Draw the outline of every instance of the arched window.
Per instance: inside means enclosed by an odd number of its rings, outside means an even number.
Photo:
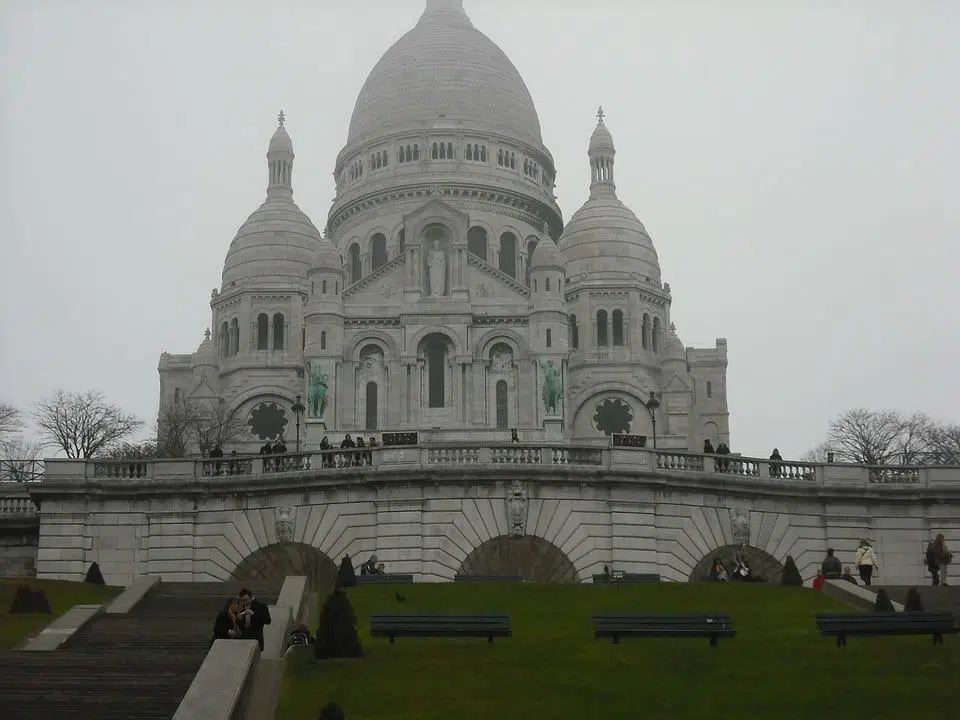
[[[327,292],[327,282],[328,281],[325,280],[321,281],[321,294],[326,294]]]
[[[327,335],[326,331],[321,331],[320,342],[320,349],[325,351],[327,344]]]
[[[443,336],[435,334],[428,337],[425,346],[428,377],[428,408],[445,408],[445,388],[447,353],[447,345]]]
[[[527,244],[527,259],[525,272],[526,276],[526,285],[529,287],[531,283],[531,268],[533,256],[538,243],[537,239],[528,239]]]
[[[302,326],[301,331],[301,352],[305,351],[306,339],[306,328]]]
[[[262,313],[257,316],[257,350],[267,350],[269,346],[269,319],[267,315]]]
[[[362,272],[360,254],[360,248],[358,244],[354,243],[349,250],[350,283],[358,282],[361,278]]]
[[[230,333],[230,353],[233,357],[239,354],[239,323],[237,318],[233,318],[231,322]]]
[[[447,158],[449,159],[453,159],[455,158],[454,147],[452,142],[447,144]]]
[[[398,162],[402,164],[403,163],[405,162],[405,151],[403,146],[400,146],[398,153]]]
[[[285,346],[285,339],[284,335],[285,329],[284,316],[280,312],[273,315],[273,350],[283,350]]]
[[[377,383],[373,381],[369,381],[366,385],[366,431],[373,431],[377,430],[378,424],[378,388]]]
[[[501,235],[500,242],[499,270],[512,277],[516,277],[517,251],[517,238],[512,232],[506,232]]]
[[[405,251],[405,229],[401,228],[398,234],[398,254],[403,255]]]
[[[376,233],[371,237],[372,270],[376,270],[387,263],[386,237],[381,233]]]
[[[577,349],[579,345],[579,332],[576,315],[572,314],[569,317],[570,345],[572,349]]]
[[[515,153],[510,152],[510,168],[512,169],[516,169],[516,158]]]
[[[230,351],[230,347],[229,328],[228,323],[225,321],[221,323],[219,334],[220,356],[223,358],[229,357]]]
[[[504,164],[504,154],[502,149],[499,149],[498,152],[497,158],[497,162],[499,166],[503,166]]]
[[[650,319],[649,315],[645,313],[642,319],[641,333],[642,339],[642,348],[645,350],[650,348]]]
[[[551,284],[550,277],[546,277],[548,278],[545,278],[545,292],[549,293],[551,290]]]
[[[468,252],[473,255],[487,261],[488,257],[487,239],[487,233],[485,229],[481,227],[471,227],[468,231]]]
[[[468,143],[465,149],[465,154],[464,156],[466,160],[473,160],[473,156],[472,145]]]
[[[509,426],[508,395],[508,388],[506,380],[499,380],[496,384],[495,388],[496,402],[496,427],[500,430],[506,430]]]
[[[624,346],[624,329],[623,325],[624,317],[622,310],[617,309],[613,311],[612,316],[613,327],[612,328],[612,338],[614,346]]]
[[[706,381],[706,395],[708,399],[712,398],[712,385],[711,381]]]
[[[487,155],[486,146],[482,144],[481,148],[480,159],[481,162],[486,163],[487,159]]]
[[[651,346],[654,353],[658,353],[660,348],[660,322],[659,318],[654,318],[653,322],[651,342]]]
[[[439,147],[437,143],[433,143],[432,148],[432,159],[438,159],[439,157]]]
[[[608,314],[606,310],[599,310],[596,315],[596,322],[597,326],[596,330],[597,342],[596,340],[598,346],[606,347],[608,344],[608,334],[607,330],[608,320]]]
[[[413,147],[413,159],[415,160],[419,160],[420,158],[419,147],[416,143]]]
[[[546,347],[548,348],[552,347],[552,329],[546,329],[545,342]]]
[[[440,143],[439,148],[439,159],[447,159],[447,147],[445,143]]]

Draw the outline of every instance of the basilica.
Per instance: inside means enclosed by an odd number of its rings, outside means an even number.
[[[325,436],[336,445],[346,432],[371,437],[386,431],[418,431],[423,441],[507,441],[515,428],[523,442],[609,443],[613,434],[645,436],[660,447],[697,450],[705,440],[729,442],[726,390],[727,342],[719,338],[713,348],[685,348],[671,319],[672,290],[662,279],[657,253],[645,227],[616,194],[614,140],[600,110],[583,167],[591,179],[589,199],[565,223],[554,194],[555,167],[531,95],[516,68],[496,44],[472,25],[461,0],[428,0],[421,18],[378,61],[358,94],[346,141],[333,166],[336,192],[323,232],[293,201],[294,146],[283,113],[268,146],[266,199],[239,228],[226,254],[220,287],[211,294],[212,325],[194,354],[163,353],[160,360],[160,412],[176,403],[219,406],[240,425],[224,450],[255,451],[268,439],[301,437],[304,449],[314,449]]]

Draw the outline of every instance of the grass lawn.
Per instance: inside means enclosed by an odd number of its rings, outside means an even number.
[[[852,638],[846,648],[836,649],[833,639],[818,636],[813,613],[851,609],[813,590],[758,584],[662,584],[621,586],[449,583],[433,584],[366,586],[349,590],[366,656],[358,660],[314,661],[309,650],[289,655],[276,720],[313,720],[330,699],[341,703],[349,720],[382,718],[420,720],[616,718],[699,719],[712,718],[845,718],[947,719],[960,716],[960,637],[947,637],[943,646],[933,646],[930,637]],[[618,646],[592,637],[591,614],[604,611],[725,612],[732,615],[739,636],[710,648],[707,639],[626,639]],[[398,639],[392,647],[387,639],[369,637],[369,616],[376,611],[502,611],[513,615],[513,639]],[[401,606],[393,597],[398,590],[409,599]]]
[[[76,604],[104,604],[121,592],[123,587],[101,586],[86,583],[55,580],[40,580],[33,578],[13,578],[0,580],[0,649],[11,649],[41,630],[56,617],[65,613]],[[50,603],[53,614],[7,614],[17,588],[23,585],[44,590]]]

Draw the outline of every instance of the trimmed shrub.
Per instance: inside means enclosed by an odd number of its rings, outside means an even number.
[[[351,657],[360,657],[363,653],[356,627],[357,619],[346,592],[337,586],[326,600],[321,611],[314,646],[316,659]]]
[[[782,585],[786,586],[803,587],[803,582],[802,577],[792,556],[787,556],[784,565],[781,582]]]
[[[336,587],[341,588],[355,587],[357,583],[355,570],[350,556],[346,555],[341,562],[338,573],[336,583]]]
[[[346,717],[341,707],[336,702],[330,702],[326,707],[322,709],[319,716],[319,720],[346,720]]]
[[[8,612],[10,614],[40,613],[45,614],[51,614],[52,612],[49,602],[43,590],[33,589],[28,586],[21,586],[16,589],[15,594]]]
[[[923,612],[924,610],[921,597],[917,588],[912,587],[907,590],[904,606],[905,612]]]
[[[895,612],[895,609],[889,596],[885,589],[880,589],[877,593],[874,608],[874,612]]]
[[[97,562],[93,562],[90,566],[86,574],[84,582],[99,585],[105,585],[105,581],[99,566]]]

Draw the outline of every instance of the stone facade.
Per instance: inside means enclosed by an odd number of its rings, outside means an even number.
[[[32,577],[36,574],[38,550],[38,532],[36,524],[32,523],[24,528],[24,523],[19,522],[20,527],[6,527],[0,524],[0,577]]]
[[[588,150],[591,197],[565,226],[554,192],[555,166],[541,136],[539,119],[522,77],[498,47],[471,24],[459,1],[429,3],[418,24],[390,48],[371,73],[357,98],[347,142],[334,164],[336,194],[322,234],[292,200],[293,145],[282,118],[269,146],[267,199],[239,230],[226,257],[221,286],[211,294],[211,331],[194,354],[160,356],[160,417],[173,402],[216,404],[246,427],[225,448],[248,451],[280,435],[293,438],[298,395],[306,407],[302,432],[304,447],[314,448],[325,434],[338,443],[343,434],[416,429],[437,439],[502,439],[515,427],[526,440],[560,439],[603,442],[613,432],[656,436],[661,447],[698,449],[704,440],[729,441],[726,389],[727,342],[720,338],[713,348],[685,348],[670,320],[672,296],[646,228],[615,194],[613,140],[601,113]],[[545,382],[551,362],[559,375],[557,402],[547,407]],[[661,402],[652,417],[644,403],[652,392]]]
[[[323,572],[346,555],[362,560],[374,553],[392,572],[412,573],[417,581],[445,581],[470,568],[540,579],[588,581],[605,566],[629,572],[656,573],[671,581],[698,579],[706,560],[721,549],[745,544],[756,565],[774,569],[792,554],[806,580],[812,578],[828,547],[833,547],[844,564],[851,565],[858,540],[869,537],[878,552],[881,584],[924,583],[923,550],[930,538],[942,531],[950,544],[960,544],[960,476],[951,468],[906,468],[892,472],[860,467],[782,463],[779,477],[771,477],[768,461],[738,458],[729,472],[716,472],[711,457],[670,452],[579,446],[442,445],[375,450],[369,466],[324,468],[320,455],[304,457],[293,471],[273,473],[258,458],[231,475],[219,461],[163,461],[86,464],[81,461],[48,461],[47,478],[32,494],[42,499],[38,577],[80,579],[90,563],[97,560],[109,584],[126,584],[139,574],[159,575],[167,580],[223,581],[243,568],[271,565],[276,575]]]

